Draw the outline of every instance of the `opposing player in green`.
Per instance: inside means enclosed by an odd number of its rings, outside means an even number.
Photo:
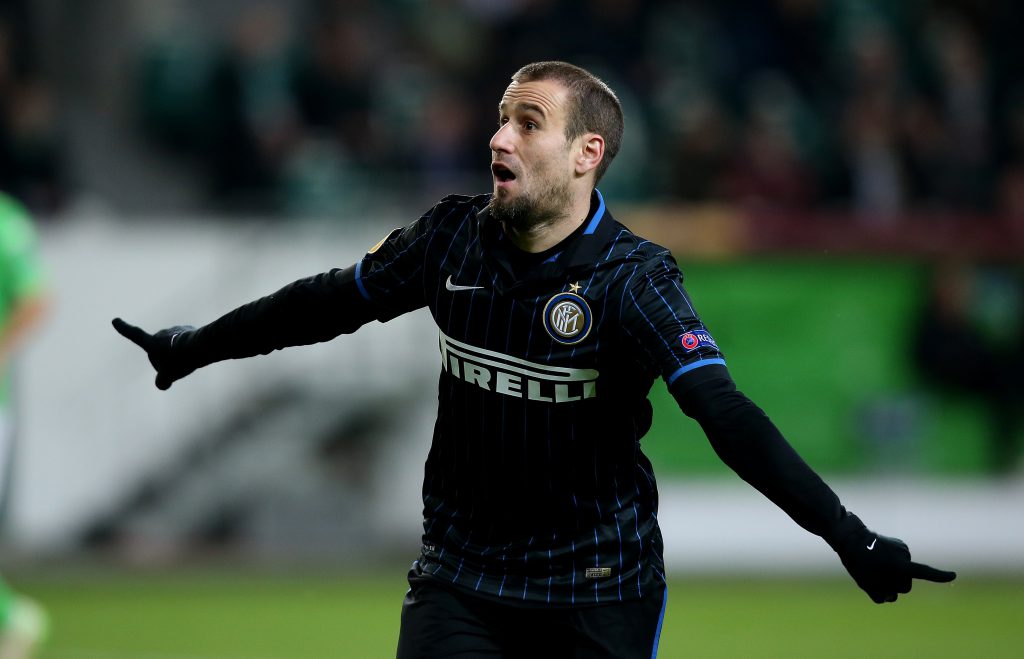
[[[10,489],[16,423],[12,400],[13,364],[18,351],[41,322],[47,306],[43,272],[37,250],[37,241],[32,221],[26,209],[8,196],[0,194],[0,523]],[[23,659],[31,656],[35,648],[45,635],[47,624],[45,612],[36,602],[13,591],[0,579],[0,659]]]

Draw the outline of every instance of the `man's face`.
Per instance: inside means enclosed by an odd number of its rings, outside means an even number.
[[[548,79],[521,83],[511,82],[502,98],[499,107],[499,128],[491,139],[493,192],[490,208],[492,216],[518,230],[525,230],[550,221],[566,211],[571,199],[570,186],[574,173],[570,147],[565,138],[569,92],[559,83]]]

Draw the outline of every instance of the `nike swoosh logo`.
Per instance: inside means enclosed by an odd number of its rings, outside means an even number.
[[[874,547],[877,541],[877,538],[875,538],[870,545],[867,545],[867,549],[870,551],[873,550]]]
[[[446,281],[445,286],[448,291],[465,291],[470,290],[483,289],[483,286],[473,286],[457,285],[452,282],[452,276],[450,275]]]

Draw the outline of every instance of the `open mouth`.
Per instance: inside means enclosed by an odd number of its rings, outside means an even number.
[[[508,167],[503,164],[495,161],[491,166],[493,177],[499,182],[508,182],[516,179],[516,175]]]

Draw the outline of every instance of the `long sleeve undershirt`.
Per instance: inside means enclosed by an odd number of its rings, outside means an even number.
[[[764,412],[737,389],[727,370],[720,366],[708,366],[698,381],[677,381],[670,389],[683,412],[700,424],[719,458],[741,477],[784,511],[804,529],[822,537],[834,548],[854,527],[861,526],[859,519],[845,510],[836,494],[795,451]]]
[[[181,333],[171,345],[175,361],[191,371],[221,360],[246,358],[293,346],[307,345],[328,341],[341,334],[351,333],[376,317],[375,309],[359,294],[354,277],[354,267],[335,269],[291,283],[276,292],[238,307],[205,326]]]

